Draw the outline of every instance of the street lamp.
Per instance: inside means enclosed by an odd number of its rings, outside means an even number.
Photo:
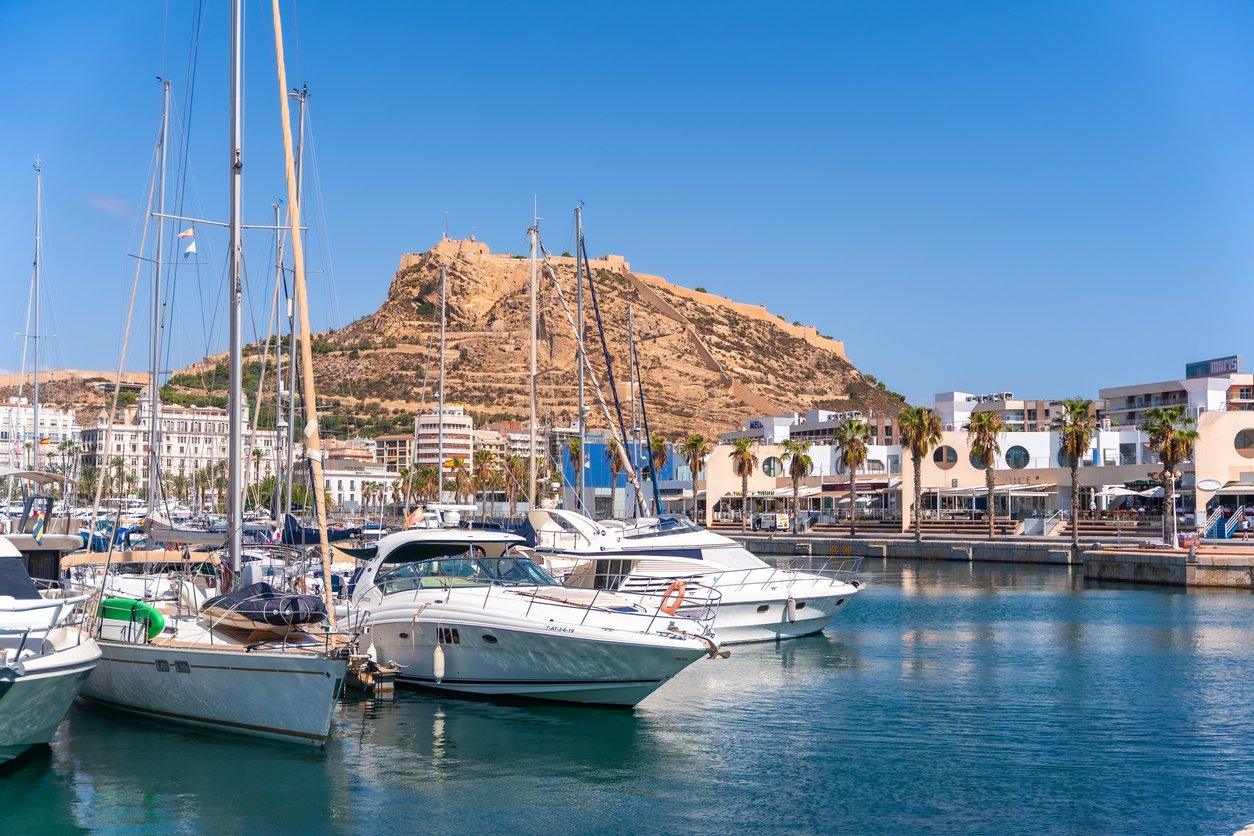
[[[1170,481],[1172,502],[1169,512],[1170,523],[1167,527],[1168,535],[1167,545],[1173,548],[1178,547],[1177,526],[1177,514],[1175,489],[1176,481],[1182,478],[1182,472],[1178,470],[1164,470],[1158,476],[1165,482]]]

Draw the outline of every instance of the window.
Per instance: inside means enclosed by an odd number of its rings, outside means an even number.
[[[1237,433],[1234,441],[1234,445],[1239,454],[1245,458],[1254,458],[1254,429],[1244,429]]]
[[[969,461],[972,467],[982,471],[986,469],[984,464],[973,450],[969,455]]]
[[[946,470],[953,468],[958,460],[957,454],[953,447],[947,445],[943,445],[937,448],[933,455],[933,460],[939,469]]]
[[[772,456],[765,459],[762,465],[763,472],[768,476],[779,476],[783,474],[784,468],[781,460],[777,457]]]
[[[1030,463],[1031,458],[1029,452],[1022,445],[1015,445],[1005,452],[1005,460],[1008,466],[1013,469],[1025,469]]]
[[[1059,467],[1068,468],[1072,467],[1075,461],[1074,457],[1070,456],[1065,450],[1060,449],[1057,456],[1057,460]]]

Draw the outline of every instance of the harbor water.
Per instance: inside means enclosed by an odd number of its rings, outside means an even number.
[[[476,833],[952,832],[1230,833],[1254,821],[1254,601],[1251,594],[1095,586],[1067,567],[879,561],[862,566],[871,584],[823,635],[777,644],[738,646],[729,660],[699,662],[632,711],[468,700],[403,690],[387,701],[347,697],[339,707],[330,745],[324,753],[188,731],[76,706],[51,745],[0,771],[0,802],[7,834],[88,831],[143,833],[375,832]]]

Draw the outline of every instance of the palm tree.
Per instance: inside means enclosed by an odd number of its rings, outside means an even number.
[[[1059,433],[1060,449],[1069,459],[1071,475],[1071,530],[1073,551],[1079,548],[1079,512],[1080,508],[1079,481],[1080,465],[1089,448],[1096,430],[1096,421],[1091,412],[1092,401],[1077,398],[1062,401],[1061,410],[1055,413],[1052,422],[1052,428]]]
[[[415,492],[421,497],[429,501],[438,499],[439,489],[438,483],[439,479],[438,470],[435,466],[427,465],[422,465],[417,468],[414,478]]]
[[[454,488],[455,500],[459,505],[464,497],[471,496],[473,492],[473,484],[467,460],[463,457],[454,456],[449,459],[450,467],[454,481]]]
[[[410,511],[410,502],[413,485],[413,481],[414,471],[408,467],[400,467],[398,470],[398,476],[396,482],[399,489],[399,496],[403,499],[404,511],[404,515],[407,519]]]
[[[750,512],[750,499],[748,493],[748,480],[758,466],[758,459],[755,452],[757,440],[753,438],[740,438],[732,441],[729,453],[733,463],[733,470],[742,480],[742,518],[741,523],[742,533],[746,533]]]
[[[100,469],[96,466],[92,464],[85,464],[82,468],[79,484],[79,495],[80,501],[85,501],[90,494],[94,492],[94,485],[101,477]]]
[[[493,483],[494,455],[491,450],[481,448],[473,452],[473,474],[474,484],[481,494],[481,520],[486,522],[487,500],[487,494]]]
[[[798,533],[799,511],[799,480],[808,475],[812,469],[814,463],[808,453],[811,446],[810,442],[789,439],[782,442],[785,449],[784,458],[788,459],[789,473],[792,482],[793,502],[793,527],[794,533]]]
[[[995,507],[995,478],[994,473],[996,457],[1000,451],[999,437],[1007,430],[999,415],[993,412],[976,412],[971,416],[966,427],[971,452],[975,459],[980,462],[985,471],[988,532],[990,538],[994,537]]]
[[[606,443],[605,454],[609,470],[611,474],[610,517],[614,517],[616,506],[617,480],[623,469],[623,462],[619,452],[619,445],[616,439],[610,438]]]
[[[649,440],[649,452],[652,469],[652,473],[655,485],[660,476],[661,472],[669,461],[669,444],[662,435],[652,435]],[[660,513],[661,508],[655,508],[654,513]]]
[[[698,477],[714,447],[714,441],[698,433],[689,435],[681,442],[680,451],[691,472],[692,488],[692,517],[695,521],[697,514],[697,487]]]
[[[1165,490],[1166,518],[1170,521],[1166,527],[1166,543],[1173,547],[1177,546],[1175,503],[1175,469],[1183,461],[1191,457],[1198,434],[1195,420],[1188,416],[1184,404],[1167,407],[1155,407],[1148,410],[1142,427],[1148,435],[1150,448],[1157,452],[1164,467],[1163,479]]]
[[[523,484],[529,473],[529,464],[522,456],[515,454],[506,455],[503,474],[506,482],[506,488],[509,501],[509,513],[512,519],[517,513],[517,499],[524,491]]]
[[[913,477],[914,499],[912,509],[913,524],[916,541],[921,541],[921,510],[922,478],[921,474],[923,458],[942,441],[943,427],[940,416],[935,410],[920,405],[905,408],[898,416],[898,426],[902,444],[910,452],[913,468]]]
[[[864,466],[867,460],[867,443],[870,439],[870,426],[865,422],[855,418],[850,418],[838,424],[834,431],[834,443],[838,450],[838,460],[849,470],[850,536],[856,536],[857,497],[856,492],[856,470]]]

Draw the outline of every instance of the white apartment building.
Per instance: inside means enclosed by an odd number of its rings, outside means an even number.
[[[1244,411],[1254,409],[1254,374],[1244,373],[1242,356],[1233,355],[1227,357],[1187,363],[1184,378],[1129,386],[1113,387],[1099,390],[1099,397],[1105,402],[1100,414],[1105,426],[1139,426],[1144,420],[1146,410],[1156,407],[1186,406],[1190,417],[1198,420],[1202,413],[1220,411]]]
[[[382,464],[365,462],[355,459],[328,459],[324,466],[323,475],[326,494],[334,510],[356,513],[365,510],[377,509],[379,499],[371,497],[367,509],[362,490],[368,485],[380,485],[383,489],[385,505],[390,505],[392,488],[399,476],[397,472],[390,471]]]
[[[0,409],[0,465],[13,468],[27,468],[33,465],[35,440],[37,436],[46,440],[40,451],[41,461],[45,463],[57,463],[59,444],[68,441],[78,441],[80,435],[74,410],[64,410],[42,405],[39,411],[39,428],[36,434],[33,404],[26,398],[11,397]]]
[[[429,413],[419,416],[417,422],[417,447],[415,458],[419,465],[438,466],[439,462],[440,436],[441,424],[443,428],[443,446],[445,460],[455,457],[471,460],[474,447],[472,418],[464,413],[463,407],[447,405],[442,408],[434,407]]]
[[[159,471],[163,477],[188,476],[197,471],[228,460],[228,412],[212,407],[189,407],[162,404],[160,408]],[[109,415],[103,410],[98,416],[95,426],[82,428],[82,463],[102,469],[120,457],[124,474],[135,478],[137,486],[146,485],[148,475],[149,429],[151,422],[151,398],[144,397],[135,406],[122,411],[122,420],[114,423],[110,449],[105,449]],[[254,434],[246,429],[244,433],[248,482],[258,481],[276,473],[277,438],[275,430],[257,430]]]

